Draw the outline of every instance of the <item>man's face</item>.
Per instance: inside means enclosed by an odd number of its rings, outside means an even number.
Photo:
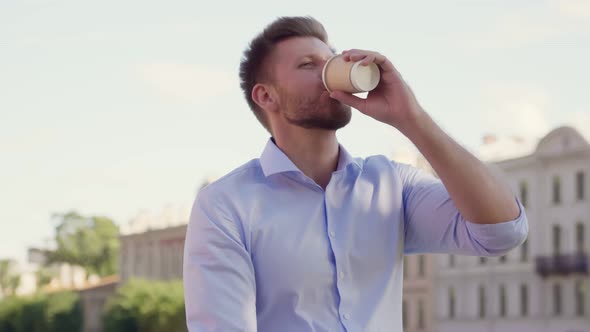
[[[305,128],[336,130],[348,124],[351,118],[351,108],[330,97],[322,82],[322,70],[325,63],[333,54],[331,49],[319,39],[311,37],[294,37],[278,43],[271,57],[273,72],[273,84],[278,92],[280,110],[284,118],[291,124]]]

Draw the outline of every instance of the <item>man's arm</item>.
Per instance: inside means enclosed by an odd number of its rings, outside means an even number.
[[[439,175],[456,206],[464,217],[474,223],[485,224],[499,223],[516,218],[520,211],[508,186],[492,174],[489,169],[442,131],[421,107],[410,88],[390,61],[380,53],[362,50],[349,50],[343,52],[344,61],[360,61],[364,66],[374,62],[380,67],[381,80],[377,88],[369,93],[365,100],[339,91],[332,91],[331,97],[351,106],[373,118],[396,128],[412,141]]]
[[[421,111],[416,118],[398,129],[412,141],[436,172],[448,191],[451,198],[463,217],[471,222],[481,224],[493,224],[515,219],[519,216],[520,210],[514,195],[509,187],[501,178],[497,176],[485,165],[446,134],[431,118],[426,112]]]
[[[254,271],[250,256],[244,245],[243,231],[236,221],[232,219],[214,199],[206,187],[199,194],[194,204],[187,230],[184,252],[184,269],[183,276],[187,324],[189,332],[238,331],[256,332],[255,284]]]
[[[497,256],[505,254],[525,241],[528,231],[528,223],[524,209],[518,202],[520,214],[517,218],[500,223],[490,224],[479,224],[471,222],[462,215],[455,205],[442,181],[429,173],[412,166],[393,162],[392,164],[403,188],[404,228],[404,250],[405,254],[428,253],[447,253],[478,256]],[[517,200],[513,198],[516,205]]]

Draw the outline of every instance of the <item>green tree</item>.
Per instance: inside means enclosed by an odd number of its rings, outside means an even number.
[[[82,325],[82,314],[81,305],[78,293],[69,292],[61,292],[48,295],[42,294],[26,297],[12,297],[0,302],[0,332],[77,332],[81,331]]]
[[[16,262],[8,259],[4,259],[0,261],[0,290],[3,297],[14,295],[20,283],[20,276],[14,272]]]
[[[45,317],[46,298],[43,294],[30,297],[11,297],[4,301],[0,302],[0,331],[5,332],[43,332],[47,331],[47,323]]]
[[[73,211],[67,213],[53,215],[59,221],[56,230],[56,241],[57,249],[48,254],[48,264],[55,263],[67,263],[84,267],[89,274],[97,274],[101,276],[111,275],[117,273],[119,249],[118,228],[112,220],[106,217],[99,216],[85,217]]]
[[[47,297],[39,294],[38,296],[28,297],[23,301],[23,305],[20,314],[19,320],[17,321],[18,331],[27,332],[43,332],[47,331],[48,326],[46,317]]]
[[[23,299],[18,297],[11,297],[0,301],[0,332],[18,332],[19,328],[20,316],[22,312]]]
[[[42,287],[50,283],[53,277],[52,273],[46,268],[42,267],[41,267],[35,272],[36,278],[37,290],[44,288]]]
[[[82,311],[80,298],[78,293],[68,291],[53,294],[47,297],[46,320],[48,324],[47,332],[74,332],[81,331],[82,327]]]
[[[117,290],[116,295],[107,302],[104,318],[105,331],[116,332],[156,332],[160,331],[181,332],[186,331],[183,289],[181,281],[165,282],[157,282],[135,279],[129,281]]]

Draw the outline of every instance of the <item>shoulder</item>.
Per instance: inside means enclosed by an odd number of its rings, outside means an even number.
[[[202,199],[206,198],[211,199],[220,199],[234,196],[243,189],[243,188],[253,184],[263,182],[266,180],[258,158],[251,160],[244,164],[236,168],[219,178],[209,183],[198,191],[197,199]]]
[[[361,162],[363,170],[373,172],[377,171],[378,172],[392,172],[396,173],[403,169],[404,164],[398,163],[394,161],[383,155],[373,155],[363,159],[361,158],[355,158],[355,160],[359,160]]]

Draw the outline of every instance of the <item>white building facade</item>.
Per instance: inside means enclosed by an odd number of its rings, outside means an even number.
[[[435,259],[436,255],[424,254],[419,255],[408,255],[404,256],[404,268],[403,273],[404,283],[403,287],[402,316],[403,326],[404,332],[433,332],[433,313],[434,305],[432,300],[434,296],[434,285],[433,281],[434,277]]]
[[[140,278],[152,280],[165,280],[182,279],[183,265],[183,254],[186,231],[190,210],[185,206],[169,206],[159,215],[146,212],[141,213],[122,229],[122,233],[120,237],[120,276],[122,284],[130,278]]]
[[[525,332],[590,332],[590,286],[589,269],[590,229],[590,145],[574,128],[562,127],[554,130],[541,139],[533,153],[523,157],[493,163],[490,167],[499,168],[525,206],[529,222],[529,236],[524,244],[503,257],[485,258],[464,256],[438,255],[435,298],[435,331],[445,332],[480,331]]]
[[[432,300],[434,296],[434,275],[436,256],[431,254],[421,254],[417,255],[404,255],[403,280],[402,319],[404,332],[433,332],[434,314],[434,304]],[[428,161],[416,149],[408,149],[406,150],[399,150],[392,155],[392,160],[401,163],[406,163],[436,175]]]

